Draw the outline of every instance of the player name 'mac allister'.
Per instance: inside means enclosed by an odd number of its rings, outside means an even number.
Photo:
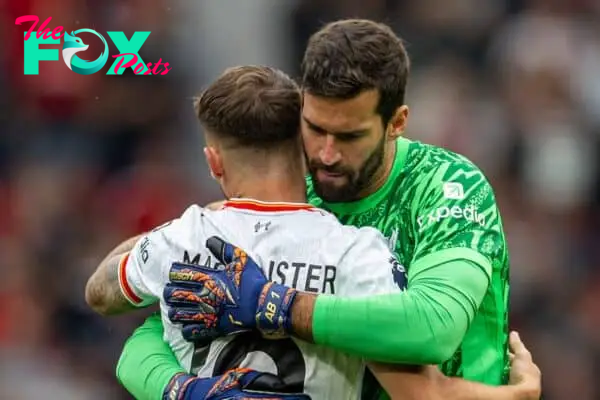
[[[292,287],[302,291],[315,293],[336,294],[335,281],[337,273],[337,267],[333,265],[321,265],[304,262],[294,262],[286,260],[270,260],[268,263],[268,268],[265,272],[268,279],[274,282]],[[204,258],[201,253],[191,254],[186,250],[183,255],[182,260],[183,263],[199,265],[209,268],[218,268],[223,266],[209,254]]]

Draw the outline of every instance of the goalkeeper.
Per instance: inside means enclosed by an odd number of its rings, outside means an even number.
[[[440,148],[401,138],[408,120],[408,107],[403,103],[409,64],[402,42],[384,25],[362,20],[347,20],[328,25],[310,38],[302,66],[303,105],[302,130],[309,171],[308,197],[313,204],[333,212],[343,223],[377,228],[389,238],[389,243],[408,272],[409,290],[401,294],[353,299],[297,294],[289,315],[281,315],[291,323],[284,327],[290,334],[372,360],[388,363],[437,364],[446,375],[494,385],[505,383],[508,377],[508,321],[507,316],[509,263],[502,223],[491,187],[480,170],[463,157]],[[489,398],[483,386],[472,385],[472,398]],[[535,386],[525,394],[535,396],[540,387]],[[255,304],[249,302],[243,305],[250,313]]]

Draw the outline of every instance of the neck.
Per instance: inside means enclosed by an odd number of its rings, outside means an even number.
[[[358,194],[357,198],[360,199],[364,198],[376,192],[385,184],[390,175],[395,161],[396,149],[396,145],[391,145],[393,146],[388,146],[389,150],[385,151],[382,165],[373,176],[371,183],[367,186]]]
[[[257,179],[240,179],[233,189],[228,190],[228,194],[230,198],[251,198],[259,201],[272,202],[307,203],[305,179],[301,173],[297,178],[291,178],[288,176],[280,176],[274,174],[271,176],[261,176]]]

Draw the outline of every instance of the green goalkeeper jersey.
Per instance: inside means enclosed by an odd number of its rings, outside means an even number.
[[[481,171],[466,158],[441,148],[402,138],[397,141],[395,161],[389,177],[383,186],[376,192],[363,199],[349,203],[326,203],[315,194],[310,177],[307,191],[309,200],[312,204],[330,211],[344,224],[376,227],[387,237],[390,246],[408,272],[410,289],[411,266],[417,262],[442,263],[449,259],[460,259],[471,260],[483,256],[490,269],[490,283],[484,298],[459,347],[453,356],[439,367],[447,375],[496,385],[502,383],[508,370],[507,344],[508,328],[507,314],[509,287],[508,281],[509,261],[501,220],[492,188]]]
[[[465,158],[440,148],[402,139],[398,139],[395,160],[389,179],[377,192],[362,200],[351,203],[327,204],[317,197],[309,179],[307,196],[314,205],[330,210],[344,223],[359,226],[372,226],[383,232],[396,256],[408,272],[408,290],[384,295],[369,295],[366,290],[360,297],[318,295],[313,312],[312,326],[315,343],[366,359],[387,363],[410,364],[438,364],[445,374],[492,385],[502,384],[508,371],[507,342],[508,258],[502,225],[491,187],[479,169]],[[163,341],[159,320],[153,326],[138,330],[127,343],[119,362],[118,375],[124,386],[138,398],[159,398],[172,375],[180,369],[176,358]],[[380,399],[385,397],[372,375],[367,373],[362,388],[362,400]]]

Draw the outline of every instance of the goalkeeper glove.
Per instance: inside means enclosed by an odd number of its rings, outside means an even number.
[[[231,370],[220,376],[212,378],[199,378],[189,374],[181,373],[174,376],[164,390],[162,400],[250,400],[254,399],[273,400],[311,400],[309,395],[276,393],[272,392],[273,385],[278,379],[273,374],[262,373],[248,369],[238,369]]]
[[[172,263],[169,276],[170,281],[164,289],[163,297],[170,308],[168,314],[171,321],[175,323],[183,323],[183,335],[186,340],[198,342],[211,340],[219,336],[257,329],[265,338],[272,339],[287,337],[291,329],[290,309],[296,295],[296,290],[286,286],[267,281],[261,267],[241,249],[216,237],[210,237],[205,245],[225,267],[218,270],[201,266],[178,263]]]

